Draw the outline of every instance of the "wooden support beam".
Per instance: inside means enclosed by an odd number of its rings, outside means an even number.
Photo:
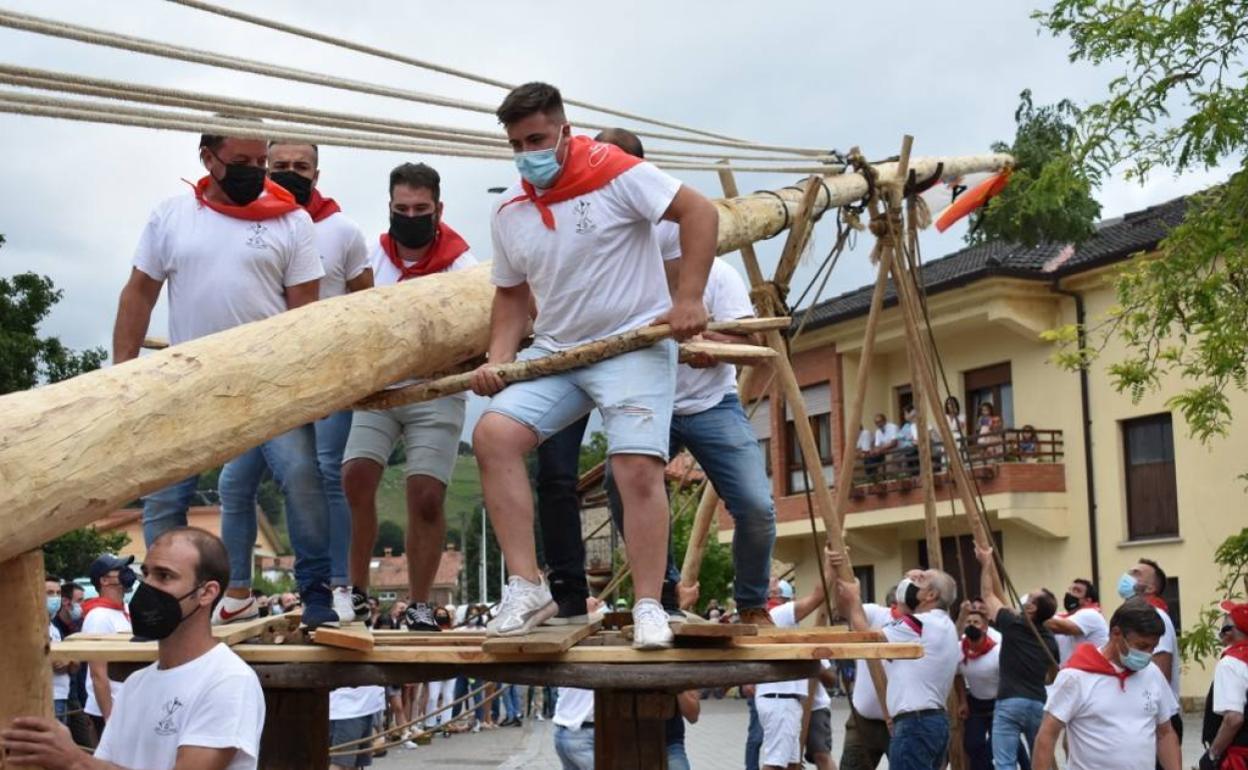
[[[260,744],[259,767],[269,770],[327,770],[329,766],[329,690],[322,685],[301,689],[264,689],[266,712]]]
[[[816,217],[814,213],[816,202],[822,190],[823,182],[821,178],[813,176],[807,179],[801,201],[794,216],[772,281],[782,287],[787,287],[797,267],[798,262],[809,241]]]
[[[0,583],[6,594],[5,609],[7,617],[3,684],[0,688],[0,729],[6,729],[14,718],[20,716],[53,717],[48,621],[44,598],[44,571],[42,550],[34,550],[0,563]],[[8,770],[27,770],[28,766],[8,764],[0,756],[0,766]]]
[[[677,712],[675,696],[669,694],[628,690],[595,690],[594,767],[598,770],[663,770],[667,768],[665,721]]]

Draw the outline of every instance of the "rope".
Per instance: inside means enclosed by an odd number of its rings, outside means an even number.
[[[360,753],[392,748],[401,745],[411,738],[402,738],[391,741],[386,741],[380,749],[372,747],[362,748],[354,750],[342,750],[341,746],[348,746],[375,740],[378,736],[392,733],[396,729],[404,729],[420,720],[413,720],[402,728],[392,728],[376,735],[344,743],[330,748],[329,757],[342,756],[352,756]],[[470,715],[475,715],[476,708],[483,708],[502,695],[503,689],[499,688],[495,693],[485,698],[478,704],[472,708],[463,710],[460,714],[443,723],[443,726],[455,723]],[[431,734],[433,731],[418,729],[413,738]],[[489,684],[481,685],[473,694],[482,690]]]
[[[414,718],[404,723],[396,725],[377,734],[362,738],[350,740],[330,747],[330,752],[339,751],[351,746],[368,743],[377,738],[395,734],[399,734],[414,725],[464,702],[484,690],[487,685],[482,684],[454,701],[436,710]]]
[[[399,54],[393,52],[265,18],[218,6],[199,0],[169,0],[176,4],[261,26],[346,49],[475,82],[510,90],[518,84],[511,83]],[[667,122],[574,99],[564,98],[566,104],[602,113],[707,137],[744,145],[749,143],[742,140],[674,123]]]
[[[199,49],[189,48],[10,11],[0,10],[0,25],[38,34],[210,66],[338,89],[493,115],[495,109],[489,105],[333,76],[236,57],[228,57]],[[766,150],[804,155],[813,152],[808,148],[754,144],[708,138],[700,139],[684,136],[637,130],[636,134],[666,140],[739,149]],[[610,126],[586,122],[578,125],[589,128],[604,129]]]

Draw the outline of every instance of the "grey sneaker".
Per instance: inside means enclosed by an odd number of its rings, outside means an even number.
[[[544,579],[536,584],[530,582],[519,576],[511,576],[504,597],[497,608],[495,618],[487,624],[487,636],[510,636],[526,634],[557,613],[558,609],[552,598]]]
[[[633,648],[640,650],[653,650],[669,648],[673,645],[674,636],[669,626],[669,616],[660,603],[653,599],[642,599],[637,601],[632,610],[633,622]]]

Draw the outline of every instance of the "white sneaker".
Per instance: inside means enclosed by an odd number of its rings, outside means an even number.
[[[633,648],[640,650],[653,650],[671,648],[674,636],[669,626],[669,616],[658,601],[651,599],[641,599],[636,602],[632,610],[633,622]]]
[[[214,611],[212,619],[212,625],[221,625],[259,618],[259,609],[254,597],[249,596],[244,599],[235,598],[227,595],[218,604]]]
[[[555,614],[558,608],[553,600],[547,585],[543,579],[537,584],[532,583],[519,576],[513,576],[509,579],[507,590],[497,609],[495,618],[487,624],[487,636],[511,636],[525,634]]]
[[[339,617],[340,623],[344,625],[355,622],[356,617],[352,599],[352,593],[350,588],[346,586],[339,586],[332,589],[332,608]]]

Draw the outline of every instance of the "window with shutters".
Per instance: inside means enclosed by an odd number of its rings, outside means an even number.
[[[1122,421],[1128,537],[1129,541],[1178,536],[1179,532],[1176,477],[1175,473],[1172,419],[1169,413]]]
[[[990,366],[963,372],[965,391],[964,413],[971,436],[978,433],[980,405],[987,403],[993,406],[995,414],[1001,418],[1003,428],[1010,428],[1014,426],[1014,419],[1012,393],[1012,365],[1008,361]]]
[[[832,453],[831,404],[831,387],[827,383],[810,386],[802,389],[803,400],[822,465],[824,483],[831,485],[835,478]],[[807,490],[805,467],[791,410],[786,403],[785,444],[785,461],[787,473],[787,483],[786,490],[788,494],[800,494]]]

